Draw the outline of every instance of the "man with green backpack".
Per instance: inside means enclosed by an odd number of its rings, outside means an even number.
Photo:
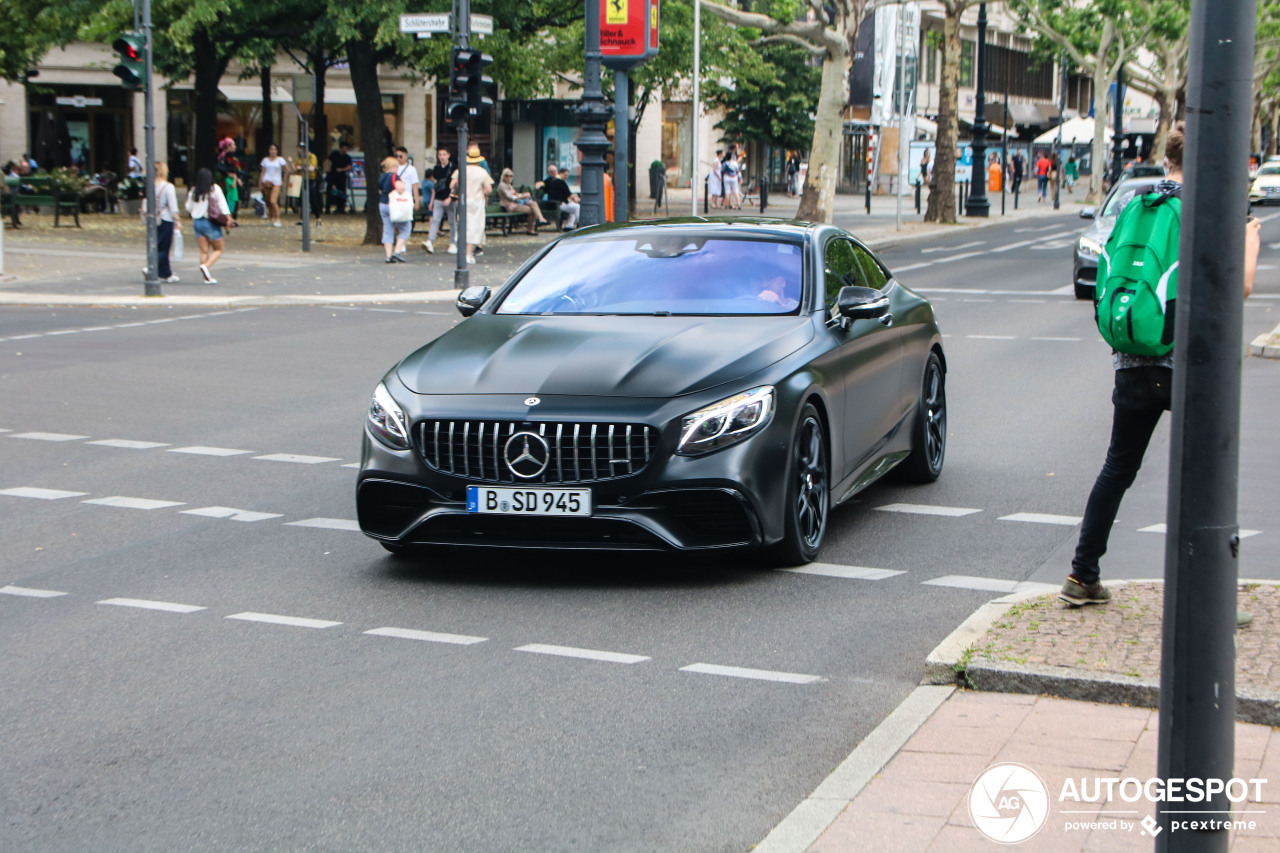
[[[1167,179],[1156,186],[1155,191],[1135,198],[1125,206],[1099,260],[1095,300],[1096,317],[1100,333],[1112,349],[1115,372],[1113,428],[1105,462],[1088,499],[1071,571],[1058,596],[1071,605],[1106,604],[1111,592],[1100,583],[1099,559],[1103,556],[1123,496],[1136,477],[1152,435],[1163,412],[1171,409],[1174,316],[1176,307],[1183,148],[1183,127],[1181,122],[1171,130],[1166,145]],[[1243,292],[1247,298],[1252,291],[1260,242],[1258,219],[1248,218]]]

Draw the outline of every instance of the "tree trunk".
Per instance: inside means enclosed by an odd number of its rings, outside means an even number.
[[[1276,155],[1278,144],[1277,136],[1280,135],[1280,109],[1277,109],[1277,103],[1273,101],[1269,120],[1271,128],[1270,136],[1268,142],[1267,153],[1270,157]]]
[[[205,28],[199,27],[192,33],[195,79],[194,88],[195,110],[195,126],[194,155],[189,165],[192,174],[185,176],[190,180],[194,179],[196,170],[202,168],[215,169],[217,161],[217,143],[218,85],[229,59],[220,57],[217,44]]]
[[[357,99],[357,113],[361,128],[362,145],[365,161],[366,187],[366,224],[365,245],[381,244],[382,224],[375,195],[382,160],[391,154],[386,145],[385,123],[380,86],[377,75],[378,60],[373,46],[365,40],[357,38],[346,43],[353,88]]]
[[[930,191],[924,220],[930,222],[957,223],[954,189],[957,139],[958,135],[958,95],[960,44],[959,31],[961,8],[953,10],[948,8],[944,23],[942,46],[942,61],[934,164],[929,186]],[[981,164],[974,164],[975,176],[981,173]]]
[[[269,65],[265,65],[260,68],[261,98],[261,116],[256,143],[258,157],[267,157],[269,147],[275,140],[274,113],[272,106],[272,98],[271,69]]]
[[[1170,88],[1161,87],[1157,89],[1154,95],[1154,99],[1159,110],[1156,133],[1150,154],[1150,163],[1158,165],[1163,161],[1168,135],[1172,125],[1172,106],[1176,93]]]
[[[820,95],[815,114],[815,127],[809,155],[809,166],[797,215],[798,220],[817,222],[832,222],[834,214],[834,198],[839,168],[840,154],[843,137],[843,109],[849,98],[848,77],[850,66],[850,55],[847,48],[837,51],[829,49],[823,63]]]

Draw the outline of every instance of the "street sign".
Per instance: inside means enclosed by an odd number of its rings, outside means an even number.
[[[492,35],[494,32],[493,18],[489,15],[477,14],[471,14],[470,19],[471,25],[470,29],[472,34],[485,35]]]
[[[600,45],[603,65],[615,70],[627,71],[656,56],[658,52],[658,32],[659,0],[598,0],[601,4]]]
[[[437,32],[446,33],[450,31],[450,15],[446,13],[431,13],[429,14],[400,14],[399,19],[399,30],[403,33],[410,33]]]

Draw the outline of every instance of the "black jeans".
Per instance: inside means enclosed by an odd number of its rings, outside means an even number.
[[[1139,367],[1116,371],[1113,399],[1114,411],[1112,433],[1105,463],[1094,485],[1087,503],[1078,544],[1072,563],[1072,574],[1083,584],[1097,583],[1100,575],[1099,559],[1105,554],[1110,533],[1124,494],[1134,481],[1142,463],[1150,439],[1163,412],[1170,409],[1172,370],[1164,367]]]
[[[170,263],[170,255],[174,226],[174,222],[161,220],[157,226],[158,272],[158,278],[164,280],[173,275]]]

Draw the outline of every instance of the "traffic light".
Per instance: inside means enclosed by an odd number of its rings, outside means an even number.
[[[143,33],[129,31],[121,34],[113,43],[112,47],[120,56],[120,63],[113,68],[113,73],[122,80],[123,87],[132,91],[142,91],[145,87],[145,37]]]
[[[472,116],[478,116],[492,108],[493,100],[485,94],[486,87],[490,87],[494,81],[483,73],[485,67],[493,62],[491,57],[478,51],[467,49],[453,49],[451,61],[450,90],[447,113],[451,120],[465,119]]]

